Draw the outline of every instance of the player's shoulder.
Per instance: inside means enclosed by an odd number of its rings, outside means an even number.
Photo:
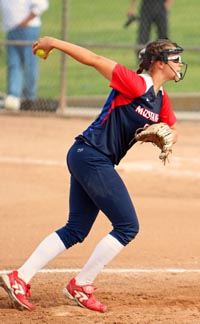
[[[147,90],[153,86],[153,80],[151,76],[147,73],[142,73],[138,75],[142,78],[143,78],[146,84]]]
[[[166,90],[163,88],[162,92],[163,90],[163,95],[164,99],[168,100],[169,102],[170,100],[170,98]]]

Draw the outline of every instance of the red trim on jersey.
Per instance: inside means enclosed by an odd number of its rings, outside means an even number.
[[[168,95],[164,89],[163,102],[159,116],[159,122],[164,122],[168,124],[169,126],[173,126],[176,122],[176,118],[171,106],[171,103],[169,98]]]
[[[119,64],[117,64],[113,70],[112,79],[109,86],[115,89],[122,94],[115,98],[115,102],[113,102],[110,108],[109,113],[114,108],[119,105],[127,104],[130,100],[128,98],[132,100],[139,97],[145,93],[147,89],[147,85],[144,78],[140,75],[135,72],[135,71],[127,69],[127,68]],[[163,100],[161,110],[159,116],[159,122],[164,122],[171,126],[175,124],[176,118],[172,109],[170,100],[165,90],[163,90]],[[116,100],[118,100],[118,104],[116,104]],[[153,81],[152,84],[153,86]]]
[[[109,116],[113,109],[115,109],[115,108],[120,106],[124,106],[132,102],[133,99],[132,98],[128,98],[119,93],[114,99],[113,99],[107,114],[101,122],[101,125],[107,120]]]
[[[112,79],[110,83],[110,87],[111,87],[119,91],[119,92],[132,99],[136,98],[140,96],[145,93],[146,89],[146,84],[144,79],[134,71],[130,70],[123,66],[119,64],[117,64],[113,70]]]

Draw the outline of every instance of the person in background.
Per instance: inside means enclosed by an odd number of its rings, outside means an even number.
[[[151,30],[153,25],[156,25],[157,38],[162,39],[168,38],[169,34],[168,27],[168,11],[172,4],[172,0],[141,0],[139,12],[139,24],[137,40],[137,45],[140,46],[145,45],[149,42]],[[136,8],[135,8],[137,0],[130,0],[130,7],[127,12],[128,17],[132,17],[136,16]]]
[[[21,100],[33,101],[36,99],[37,93],[38,71],[38,58],[32,54],[32,43],[38,39],[41,27],[41,15],[48,9],[49,5],[48,0],[0,0],[2,18],[3,28],[6,33],[6,41],[26,41],[31,43],[26,45],[7,44],[7,95],[4,102],[4,108],[15,110],[19,110],[21,105]]]

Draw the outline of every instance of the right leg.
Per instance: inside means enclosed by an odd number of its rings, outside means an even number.
[[[24,83],[23,94],[26,100],[35,100],[37,96],[38,74],[38,58],[37,56],[32,54],[32,46],[23,46],[22,48],[22,52],[24,64]],[[27,41],[34,42],[38,39],[40,30],[40,27],[27,27],[29,28],[22,29],[23,33],[23,40]]]
[[[79,242],[83,241],[89,232],[95,220],[99,210],[94,204],[83,189],[73,176],[71,176],[70,190],[69,201],[69,218],[67,224],[51,234],[44,239],[29,258],[18,271],[21,277],[24,281],[28,283],[36,273],[46,265],[60,254],[73,245]]]
[[[6,291],[14,302],[15,306],[21,309],[22,308],[30,310],[34,310],[34,306],[27,299],[30,295],[30,286],[28,283],[35,274],[42,268],[57,256],[75,243],[83,241],[83,240],[89,232],[92,225],[98,213],[99,209],[94,204],[77,181],[76,181],[72,175],[71,179],[70,194],[70,212],[68,225],[51,234],[44,239],[27,260],[18,270],[15,270],[8,274],[2,275],[0,277],[0,284]]]
[[[20,46],[12,45],[8,45],[7,48],[7,65],[8,71],[7,69],[8,75],[7,74],[8,82],[8,89],[7,91],[8,95],[11,95],[15,97],[20,98],[21,94],[22,94],[23,74],[23,70],[22,63],[23,65],[21,54],[21,50]],[[20,39],[19,37],[20,37],[19,33],[16,29],[12,31],[8,32],[7,38],[8,42],[9,40],[13,40]]]
[[[8,45],[7,48],[7,95],[4,102],[4,107],[5,109],[14,110],[19,110],[20,108],[20,99],[22,91],[23,76],[21,54],[21,46],[12,45]],[[14,37],[17,35],[15,30],[7,33],[7,40],[8,40],[19,39]]]
[[[163,39],[168,38],[168,26],[167,11],[165,10],[164,9],[161,13],[160,11],[158,15],[156,15],[155,21],[157,28],[157,30],[158,38]]]
[[[138,34],[138,38],[137,41],[138,45],[146,45],[148,42],[150,37],[151,27],[153,21],[151,12],[149,12],[148,8],[143,8],[141,11],[141,16],[139,22]]]

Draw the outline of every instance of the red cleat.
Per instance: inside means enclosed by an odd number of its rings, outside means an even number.
[[[95,311],[101,312],[105,312],[107,310],[107,306],[101,303],[97,300],[94,297],[93,293],[96,288],[92,285],[88,285],[80,286],[76,285],[76,281],[73,277],[73,279],[71,279],[68,285],[64,288],[63,293],[65,296],[72,300],[76,301],[79,306]]]
[[[0,276],[0,286],[2,286],[8,294],[11,299],[16,307],[16,308],[21,309],[26,309],[30,310],[30,311],[34,309],[34,307],[26,298],[31,296],[30,289],[31,286],[18,277],[18,272],[15,270],[11,272],[11,273],[3,275]]]

